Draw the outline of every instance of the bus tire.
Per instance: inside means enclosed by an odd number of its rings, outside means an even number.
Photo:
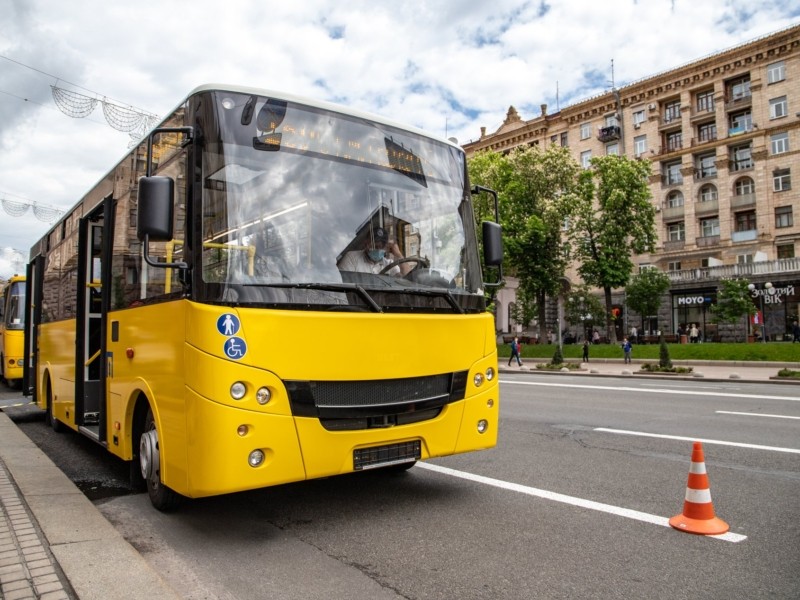
[[[160,473],[160,454],[158,433],[152,409],[148,408],[144,429],[139,439],[139,464],[141,475],[145,481],[149,497],[153,506],[159,511],[168,512],[176,509],[184,498],[161,482]]]
[[[46,416],[47,422],[55,433],[63,433],[67,427],[55,417],[53,413],[53,406],[52,393],[49,380],[46,384]]]

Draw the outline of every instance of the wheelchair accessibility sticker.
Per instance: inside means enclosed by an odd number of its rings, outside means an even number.
[[[216,324],[218,332],[227,338],[224,343],[223,347],[223,351],[227,357],[234,360],[238,360],[244,357],[247,351],[247,346],[245,340],[236,336],[240,329],[240,321],[236,315],[229,313],[225,313],[219,317]]]
[[[246,354],[247,350],[246,342],[242,338],[236,337],[231,337],[224,343],[224,353],[230,358],[236,360],[241,359]]]

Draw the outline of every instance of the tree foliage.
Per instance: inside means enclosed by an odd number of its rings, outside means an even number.
[[[651,196],[648,184],[651,163],[612,155],[591,159],[591,168],[580,173],[577,197],[570,225],[570,237],[573,243],[574,256],[579,262],[578,270],[585,283],[603,289],[606,307],[606,328],[609,339],[616,343],[616,332],[612,326],[611,305],[611,289],[626,286],[634,268],[631,256],[653,251],[656,238],[654,206],[649,202]]]
[[[661,298],[670,289],[670,281],[667,274],[651,267],[632,277],[625,289],[627,306],[643,317],[656,315],[661,304]]]
[[[560,293],[561,280],[567,267],[567,255],[562,237],[562,225],[572,206],[578,167],[567,148],[553,145],[544,150],[537,146],[516,148],[506,155],[490,152],[480,152],[468,161],[471,183],[492,188],[498,192],[507,272],[519,278],[518,303],[525,304],[520,308],[524,314],[537,314],[541,338],[546,335],[545,298]],[[477,214],[487,207],[476,207]]]
[[[712,322],[734,324],[741,321],[743,317],[755,314],[757,310],[751,299],[747,280],[741,279],[721,279],[717,295],[717,303],[711,306]],[[734,340],[738,342],[738,336],[734,332]]]
[[[588,323],[594,327],[594,324],[604,322],[605,318],[605,309],[602,302],[596,295],[592,293],[591,288],[583,283],[572,287],[566,297],[564,314],[565,320],[573,326],[582,324],[586,327]]]

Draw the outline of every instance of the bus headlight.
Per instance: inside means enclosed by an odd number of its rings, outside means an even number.
[[[246,386],[241,382],[236,382],[231,385],[230,391],[231,397],[235,400],[241,400],[244,396],[246,392]]]
[[[482,434],[486,432],[488,428],[488,421],[483,419],[482,419],[478,421],[477,425],[477,429],[478,433]]]
[[[489,367],[486,371],[486,377],[487,381],[491,381],[493,380],[495,375],[495,371],[493,367]]]
[[[270,390],[266,387],[262,387],[257,390],[256,395],[256,400],[260,405],[264,405],[268,403],[271,398],[271,394]]]
[[[478,372],[474,374],[473,382],[475,386],[475,387],[479,387],[483,384],[484,380],[484,376],[482,373]]]
[[[254,468],[260,466],[264,462],[265,456],[263,450],[257,449],[252,451],[249,455],[248,460],[249,465]]]

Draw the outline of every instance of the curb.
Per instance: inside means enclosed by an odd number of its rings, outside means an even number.
[[[49,549],[79,600],[103,600],[123,594],[128,600],[147,600],[180,597],[106,519],[92,503],[16,425],[6,414],[0,411],[0,456],[27,507],[35,520]]]

